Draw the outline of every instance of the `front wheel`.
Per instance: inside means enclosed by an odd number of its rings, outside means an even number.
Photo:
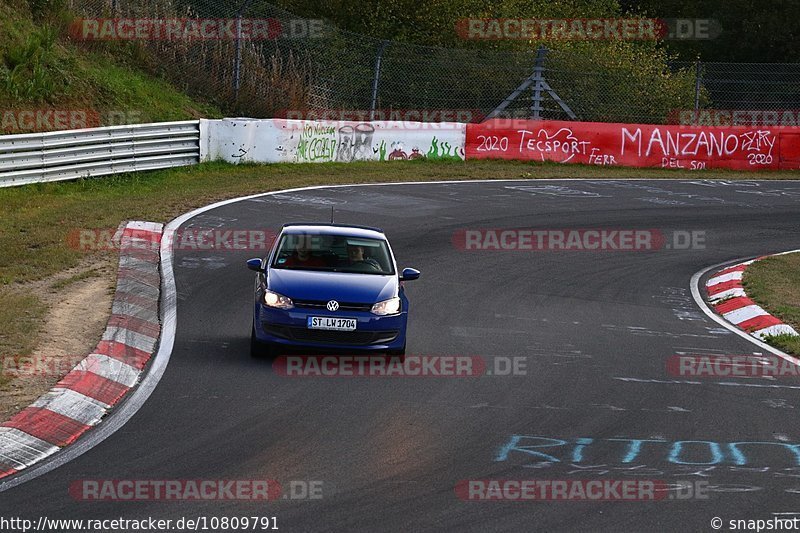
[[[271,344],[264,343],[258,340],[255,333],[255,327],[254,324],[251,328],[250,347],[250,355],[255,358],[271,358],[278,355],[277,349]]]
[[[396,357],[400,358],[401,362],[405,358],[406,354],[406,348],[405,343],[402,348],[394,350],[388,350],[387,355],[391,357]]]

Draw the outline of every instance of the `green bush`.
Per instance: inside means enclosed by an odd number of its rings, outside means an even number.
[[[29,9],[34,19],[38,21],[60,16],[67,8],[67,0],[27,0]]]

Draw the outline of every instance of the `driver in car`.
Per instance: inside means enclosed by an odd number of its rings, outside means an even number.
[[[352,266],[359,264],[365,264],[370,266],[379,271],[382,269],[379,263],[373,258],[364,256],[364,247],[359,245],[348,244],[347,247],[348,261],[348,265]]]

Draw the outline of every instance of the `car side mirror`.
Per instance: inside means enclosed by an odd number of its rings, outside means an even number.
[[[417,270],[412,268],[406,268],[402,271],[402,275],[400,277],[400,281],[410,281],[418,279],[421,273]]]
[[[247,267],[251,270],[255,271],[256,272],[263,272],[262,266],[262,259],[258,258],[254,258],[247,260]]]

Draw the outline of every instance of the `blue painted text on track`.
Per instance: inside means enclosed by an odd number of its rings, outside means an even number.
[[[496,453],[495,461],[526,461],[560,463],[619,463],[623,464],[665,462],[682,465],[731,465],[740,466],[773,463],[777,460],[785,463],[789,466],[800,466],[800,444],[771,441],[748,441],[720,442],[705,440],[693,440],[671,441],[660,439],[614,438],[597,439],[584,437],[563,439],[524,435],[511,435]]]

